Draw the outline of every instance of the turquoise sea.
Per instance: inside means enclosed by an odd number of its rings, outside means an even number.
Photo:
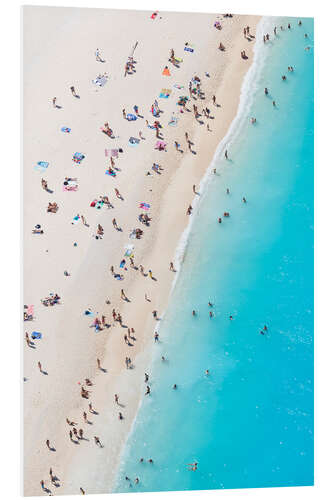
[[[150,369],[152,394],[144,399],[126,446],[119,471],[115,492],[267,487],[312,485],[314,478],[313,421],[313,108],[313,19],[303,19],[300,27],[294,18],[265,18],[259,28],[271,34],[271,41],[264,45],[259,32],[256,47],[256,61],[243,87],[243,105],[227,140],[229,162],[223,156],[223,145],[209,169],[217,168],[217,175],[210,173],[203,185],[184,253],[184,260],[160,328],[160,343],[154,345],[154,358]],[[187,463],[198,462],[197,471],[187,471]],[[217,220],[226,211],[231,214],[220,225]],[[273,25],[278,26],[278,37],[273,36]],[[249,122],[252,115],[258,120],[254,126]],[[295,68],[292,74],[286,69],[291,65]],[[265,96],[263,87],[269,88],[269,95]],[[137,477],[141,478],[138,485],[132,481]],[[282,82],[281,74],[287,75],[287,80]],[[265,324],[269,330],[260,334]],[[131,486],[124,476],[132,478]],[[293,29],[286,29],[289,21]],[[167,362],[160,361],[163,354]]]

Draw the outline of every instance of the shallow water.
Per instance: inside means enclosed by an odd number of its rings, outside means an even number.
[[[155,352],[151,375],[152,395],[144,399],[125,450],[115,491],[152,491],[313,485],[313,19],[302,19],[303,24],[300,28],[294,18],[275,19],[276,26],[290,22],[293,29],[281,31],[260,49],[261,58],[266,57],[264,68],[257,71],[257,80],[251,82],[251,102],[243,126],[239,120],[238,135],[228,146],[230,162],[220,155],[214,161],[218,174],[207,184],[191,229],[184,261],[160,329],[161,342],[154,346]],[[140,484],[130,487],[124,479],[125,474],[132,478],[140,477]],[[216,219],[227,210],[231,216],[219,225]],[[198,471],[187,471],[186,464],[197,461]],[[153,458],[155,464],[139,463],[140,458]],[[265,324],[269,327],[266,335],[259,334]],[[254,126],[248,122],[252,115],[258,120]],[[294,74],[287,71],[288,65],[294,65]],[[264,96],[263,87],[268,87],[270,95]],[[281,74],[287,74],[287,81],[282,81]],[[161,354],[167,358],[167,362],[161,362]],[[209,318],[209,310],[213,311],[215,317]],[[248,203],[241,203],[244,195]],[[309,44],[311,51],[303,50]],[[198,315],[191,316],[194,308]]]

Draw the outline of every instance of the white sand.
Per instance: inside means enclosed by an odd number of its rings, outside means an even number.
[[[252,61],[252,44],[243,38],[243,26],[250,25],[252,35],[260,18],[252,16],[237,16],[222,20],[223,28],[220,32],[213,27],[216,15],[165,13],[153,21],[147,12],[41,7],[24,7],[24,304],[35,304],[35,321],[24,323],[24,332],[41,331],[44,338],[35,341],[35,350],[24,344],[24,404],[24,495],[43,495],[39,482],[42,478],[54,494],[77,494],[82,486],[87,493],[110,493],[119,458],[145,388],[143,372],[148,371],[155,321],[151,315],[154,309],[161,313],[165,310],[174,274],[168,270],[179,239],[188,221],[186,210],[193,198],[192,185],[198,185],[237,110],[242,80]],[[173,110],[180,113],[176,101],[177,95],[188,95],[188,83],[194,75],[200,76],[206,100],[190,101],[197,104],[200,112],[203,106],[209,107],[215,120],[202,119],[205,125],[197,124],[192,111],[182,115],[176,128],[167,125]],[[155,132],[145,126],[145,119],[153,123],[150,107],[162,88],[173,89],[169,100],[160,99],[162,131],[168,144],[167,152],[154,151]],[[117,272],[127,243],[135,244],[134,261],[153,271],[156,282],[129,267],[124,281],[115,281],[110,272],[110,264]],[[114,179],[104,173],[110,162],[104,155],[104,149],[122,147],[124,152],[115,163],[121,170]],[[135,329],[136,342],[129,348],[122,338],[128,331],[112,321],[112,308],[120,311],[125,324]],[[87,306],[113,326],[97,334],[89,326],[93,321],[83,314]],[[88,440],[76,445],[70,441],[66,417],[78,423]],[[94,382],[90,400],[100,415],[88,413],[88,401],[80,396],[80,388],[86,376]],[[139,202],[150,202],[152,222],[149,228],[138,222]],[[136,74],[124,77],[124,65],[136,40]],[[106,194],[115,208],[98,210],[90,207],[90,201]],[[122,109],[132,113],[135,103],[145,118],[130,123],[122,118]],[[61,298],[61,305],[46,307],[39,301],[50,292],[57,292]],[[64,177],[78,177],[78,192],[62,192]],[[105,87],[98,88],[91,83],[98,74],[106,71],[110,77]],[[129,136],[137,137],[140,129],[146,139],[135,148],[127,146]],[[168,62],[170,48],[184,60],[179,69]],[[70,224],[76,214],[84,214],[90,227]],[[32,168],[40,160],[49,161],[50,165],[43,175]],[[130,230],[137,227],[144,229],[143,239],[129,240]],[[112,139],[101,133],[100,128],[107,121],[117,137]],[[86,155],[81,165],[73,164],[71,157],[76,150]],[[49,467],[60,479],[60,488],[55,488],[49,480]],[[186,130],[194,144],[195,156],[188,151],[184,136]],[[60,210],[55,214],[45,212],[49,201],[58,203]],[[102,240],[93,237],[99,222],[106,231]],[[151,168],[154,161],[164,168],[162,175],[154,174]],[[50,194],[40,188],[42,176],[54,192]],[[44,235],[31,235],[34,224],[41,224]],[[106,63],[96,62],[94,52],[98,46]],[[184,53],[185,41],[194,43],[194,53]],[[134,368],[126,371],[124,357],[131,356]],[[126,407],[121,409],[113,403],[116,392]],[[122,287],[132,302],[126,303],[119,298]],[[54,109],[51,101],[55,95],[63,109]],[[86,410],[93,425],[84,424],[82,414]],[[181,143],[184,155],[175,151],[174,140]],[[93,436],[99,436],[105,448],[95,446]],[[170,68],[171,77],[161,76],[165,64]],[[115,197],[114,186],[124,195],[124,202]],[[116,231],[111,223],[114,216],[123,232]],[[57,451],[49,451],[44,443],[48,438]],[[96,370],[98,356],[107,373]],[[60,132],[62,125],[72,128],[70,135]],[[37,368],[38,360],[49,375],[42,375]],[[80,99],[73,97],[69,89],[74,85]],[[226,52],[217,50],[220,40],[226,46]],[[239,57],[244,48],[249,57],[246,61]],[[122,421],[117,419],[119,408],[126,418]],[[174,89],[173,84],[185,85],[182,91]],[[212,105],[213,93],[221,107]],[[149,304],[144,298],[145,292],[152,299]],[[205,130],[208,121],[213,132]]]

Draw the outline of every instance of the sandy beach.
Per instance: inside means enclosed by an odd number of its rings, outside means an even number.
[[[258,17],[161,12],[152,20],[151,12],[41,7],[25,7],[23,11],[24,143],[23,161],[24,195],[24,304],[34,306],[33,320],[24,322],[23,333],[42,332],[42,337],[28,346],[24,339],[24,495],[44,495],[40,481],[54,494],[80,494],[80,486],[87,493],[110,493],[122,451],[146,388],[144,373],[148,374],[155,329],[159,322],[153,316],[154,309],[160,319],[165,310],[175,274],[168,267],[174,261],[177,245],[190,217],[186,212],[198,192],[200,182],[237,111],[242,81],[252,62],[254,39],[243,35],[243,28],[249,26],[251,35],[255,36]],[[157,151],[155,131],[145,125],[154,121],[150,108],[156,98],[161,112],[159,118],[167,151]],[[204,98],[190,97],[183,114],[177,103],[180,96],[189,96],[188,84],[194,76],[199,77]],[[110,166],[110,158],[105,156],[105,149],[123,149],[115,159],[116,177],[104,173]],[[124,253],[126,245],[133,245],[134,266],[143,266],[145,276],[131,265]],[[135,73],[124,75],[125,64],[137,42],[134,53]],[[140,203],[149,204],[149,227],[137,219],[143,211]],[[40,300],[56,292],[60,297],[59,303],[46,307]],[[90,206],[102,196],[107,196],[113,208]],[[65,177],[75,178],[78,190],[63,190]],[[131,114],[136,104],[140,117],[132,121],[124,120],[122,110]],[[91,324],[105,315],[105,326],[97,334]],[[70,439],[69,432],[73,427],[83,430],[83,439]],[[103,72],[109,77],[101,88],[92,82]],[[100,130],[107,121],[116,137],[110,138]],[[71,160],[75,152],[81,152],[85,157],[79,165]],[[50,162],[44,171],[35,171],[34,166],[40,161]],[[170,48],[181,61],[177,67],[170,62]],[[128,237],[136,227],[144,231],[140,239]],[[59,205],[56,213],[46,212],[49,202]],[[81,397],[81,386],[90,391],[89,400]],[[171,89],[169,98],[159,98],[162,89]],[[112,317],[113,309],[122,316],[122,325]],[[128,345],[124,340],[129,327],[134,329]],[[139,138],[143,137],[136,146],[129,145],[129,137]],[[110,270],[111,265],[124,278],[118,281]],[[37,224],[41,226],[44,234],[31,234]],[[51,484],[49,468],[60,479]],[[176,127],[168,125],[173,112],[177,119]],[[200,117],[195,119],[192,104],[198,105]],[[41,188],[41,179],[46,180],[51,193]],[[73,219],[78,215],[86,217],[86,225]],[[210,119],[202,114],[202,107],[210,108]],[[159,174],[151,168],[154,162],[163,168]],[[105,233],[96,240],[98,223]],[[131,357],[132,368],[126,369],[125,357]],[[97,61],[95,55],[97,46],[104,62]],[[103,447],[95,445],[94,436],[99,437]],[[213,26],[216,20],[222,24],[221,31]],[[161,74],[167,65],[171,76]],[[120,407],[114,400],[114,394],[119,394]],[[57,98],[58,109],[52,105],[53,96]],[[183,51],[186,42],[194,51]],[[176,150],[174,142],[179,142],[182,153]],[[189,150],[185,132],[193,144]],[[91,413],[88,408],[89,402],[97,412]],[[69,133],[60,131],[62,127],[71,128]],[[65,418],[78,424],[70,427]],[[88,378],[93,383],[90,388],[84,381]],[[129,301],[121,298],[122,288]],[[72,96],[71,85],[79,97]],[[239,57],[244,49],[247,59]],[[88,424],[83,418],[83,412],[87,413]],[[126,266],[118,267],[123,258]],[[116,197],[115,188],[123,198]],[[97,358],[103,369],[98,369]],[[224,51],[218,49],[221,41]],[[115,217],[118,228],[112,222]]]

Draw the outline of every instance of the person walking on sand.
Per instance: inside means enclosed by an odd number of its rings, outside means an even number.
[[[157,312],[155,309],[152,313],[155,320],[156,318],[157,320]]]
[[[154,334],[154,337],[155,343],[159,341],[159,335],[156,331]]]
[[[174,266],[173,262],[170,262],[169,270],[173,271],[174,273],[176,271],[174,267]]]
[[[147,383],[149,379],[149,376],[146,372],[145,374],[145,383]]]
[[[126,301],[128,301],[127,296],[126,297],[125,293],[123,289],[121,289],[121,298]]]
[[[45,490],[45,484],[43,480],[41,480],[40,483],[42,490]]]
[[[40,361],[38,361],[38,368],[41,373],[42,371],[42,366]]]
[[[151,391],[150,387],[147,385],[146,387],[146,391],[145,395],[150,395]]]
[[[58,98],[54,97],[52,100],[53,107],[56,108],[57,107],[56,103],[56,99]]]
[[[46,445],[49,450],[50,450],[50,442],[48,438],[46,441]]]
[[[196,189],[195,183],[192,188],[194,194],[197,194]]]
[[[101,58],[100,54],[100,50],[97,48],[95,52],[96,61],[99,62],[106,62]]]
[[[115,403],[118,405],[119,403],[119,397],[116,393],[114,396]]]
[[[83,439],[83,429],[79,429],[79,438],[82,439]]]
[[[102,448],[102,445],[98,436],[94,436],[94,438],[95,444]]]
[[[88,422],[87,418],[87,414],[88,413],[84,412],[83,413],[84,422],[87,423]]]
[[[100,371],[101,369],[101,365],[100,360],[101,359],[97,358],[97,366]]]
[[[85,495],[85,490],[81,487],[80,486],[80,491],[82,495]]]
[[[69,432],[69,436],[71,441],[73,440],[73,434],[71,429]]]
[[[121,420],[124,418],[121,412],[119,412],[118,415],[118,419]]]
[[[227,160],[228,158],[228,152],[226,149],[224,155]]]

